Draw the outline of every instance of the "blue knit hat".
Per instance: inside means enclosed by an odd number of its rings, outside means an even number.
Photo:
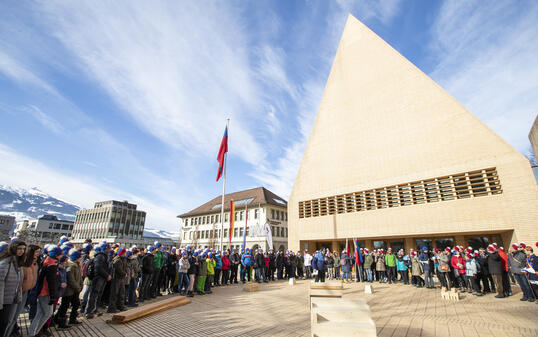
[[[8,246],[8,243],[4,241],[3,241],[1,242],[0,243],[0,253],[4,252]]]
[[[75,261],[79,259],[81,257],[82,253],[78,250],[74,248],[72,248],[69,252],[69,257],[71,261]]]
[[[109,244],[106,242],[102,242],[99,247],[100,247],[101,251],[104,251],[109,248]]]
[[[156,241],[154,242],[155,248],[159,249],[162,245],[160,242]]]
[[[62,255],[59,259],[59,263],[63,263],[68,259],[67,255]]]
[[[60,257],[63,253],[61,249],[57,246],[53,245],[55,246],[49,247],[48,252],[48,256],[52,258],[56,258]]]
[[[193,258],[194,257],[198,256],[198,252],[195,251],[193,254]]]
[[[68,237],[64,235],[64,236],[61,237],[59,241],[59,246],[62,246],[65,242],[69,241]]]
[[[128,252],[127,250],[126,257],[127,258],[129,258],[132,254],[133,253],[129,250]]]
[[[83,247],[83,251],[87,253],[89,253],[93,248],[92,244],[88,243],[84,243],[82,247]]]
[[[10,243],[12,243],[18,240],[19,240],[19,238],[15,236],[16,237],[12,237],[10,241]]]
[[[213,254],[211,253],[209,253],[208,256],[209,258],[213,258]]]
[[[94,249],[95,253],[98,253],[102,251],[101,247],[99,246]]]
[[[155,248],[152,246],[148,246],[147,249],[149,253],[150,251],[150,253],[154,251]]]
[[[422,246],[422,251],[425,252],[429,249],[425,246],[423,248]]]

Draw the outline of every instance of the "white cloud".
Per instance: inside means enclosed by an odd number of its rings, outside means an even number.
[[[263,146],[257,141],[251,129],[259,117],[250,113],[252,107],[260,105],[258,89],[253,77],[248,42],[239,11],[210,3],[205,6],[196,6],[192,3],[169,3],[164,6],[157,6],[153,3],[120,1],[116,2],[83,1],[75,3],[54,1],[43,3],[48,25],[54,29],[54,34],[76,58],[80,67],[106,91],[110,96],[140,127],[170,146],[198,155],[215,155],[226,117],[230,117],[235,136],[230,138],[231,143],[237,142],[237,154],[248,163],[256,164],[266,156]]]
[[[59,134],[63,132],[63,128],[60,123],[53,118],[48,114],[42,111],[41,109],[34,105],[30,105],[22,109],[32,115],[36,120],[49,130],[55,133]]]
[[[35,187],[55,197],[85,208],[92,208],[94,202],[104,200],[127,200],[138,204],[138,208],[147,212],[146,224],[152,227],[165,228],[176,230],[180,223],[176,220],[177,206],[165,200],[153,201],[113,187],[111,185],[102,183],[94,178],[50,167],[35,159],[16,153],[12,148],[0,143],[0,156],[2,160],[2,170],[0,170],[0,184],[15,187],[21,187],[29,189]]]
[[[0,73],[2,73],[7,77],[22,85],[31,85],[38,88],[46,91],[55,95],[58,95],[57,91],[26,67],[22,64],[14,59],[9,55],[5,52],[0,49]]]
[[[528,132],[537,113],[538,69],[536,58],[538,54],[538,5],[534,2],[522,2],[515,6],[513,2],[497,1],[484,6],[482,2],[476,1],[457,2],[453,1],[445,1],[432,28],[433,40],[432,48],[438,59],[438,63],[431,76],[490,127],[520,152],[525,152],[528,147]]]

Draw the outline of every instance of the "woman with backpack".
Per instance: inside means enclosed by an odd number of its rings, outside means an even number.
[[[58,260],[63,254],[62,250],[55,245],[48,248],[48,254],[43,263],[38,279],[38,287],[37,310],[36,314],[29,328],[29,336],[36,336],[47,321],[52,316],[53,310],[53,305],[58,295],[58,288],[59,284],[58,277]]]
[[[0,246],[2,251],[6,251],[0,261],[0,336],[3,336],[8,328],[13,326],[16,318],[17,309],[22,300],[22,286],[24,277],[22,268],[26,246],[24,242],[19,240],[15,240],[6,246],[4,243]]]

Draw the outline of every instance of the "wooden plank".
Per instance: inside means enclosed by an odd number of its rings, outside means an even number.
[[[107,323],[119,324],[124,323],[143,317],[147,316],[151,314],[166,310],[176,307],[191,303],[191,300],[183,296],[177,296],[172,298],[156,302],[132,309],[119,313],[113,315],[111,320],[107,321]]]

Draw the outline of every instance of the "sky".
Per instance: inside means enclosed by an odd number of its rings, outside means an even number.
[[[56,197],[86,208],[101,200],[128,200],[147,212],[146,227],[178,231],[177,215],[190,210],[222,193],[222,183],[215,181],[218,165],[216,158],[226,123],[230,118],[227,192],[263,186],[284,198],[289,196],[348,14],[354,15],[439,84],[522,154],[530,154],[528,134],[538,108],[538,1],[405,1],[135,1],[27,1],[5,0],[0,3],[0,184],[26,188],[35,187]]]

